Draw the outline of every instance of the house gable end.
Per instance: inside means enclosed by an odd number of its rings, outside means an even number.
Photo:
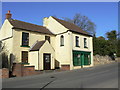
[[[13,32],[12,29],[13,27],[10,23],[8,19],[6,19],[3,24],[0,31],[0,39],[1,41],[7,39],[8,39],[13,36]]]
[[[48,18],[44,18],[44,26],[48,28],[52,33],[57,34],[65,32],[69,29],[65,27],[63,25],[57,21],[51,16]]]

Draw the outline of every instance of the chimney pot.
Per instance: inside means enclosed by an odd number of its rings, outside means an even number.
[[[10,10],[8,10],[8,13],[10,13]]]
[[[6,19],[10,19],[12,17],[12,13],[11,15],[10,11],[9,9],[6,15]]]

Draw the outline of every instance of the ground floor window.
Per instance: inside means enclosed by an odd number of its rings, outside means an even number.
[[[76,66],[80,66],[81,64],[81,58],[80,60],[81,55],[76,53],[73,53],[73,65]]]
[[[28,52],[26,51],[22,51],[22,62],[24,63],[28,63]]]
[[[76,66],[89,65],[91,64],[91,53],[89,52],[77,51],[73,51],[73,65]]]

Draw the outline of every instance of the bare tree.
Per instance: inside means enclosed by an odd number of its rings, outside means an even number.
[[[83,30],[87,32],[91,35],[95,35],[96,33],[95,29],[96,31],[96,25],[86,16],[82,16],[82,15],[78,13],[74,15],[73,19],[67,18],[65,16],[64,20],[74,24],[81,28]]]
[[[5,46],[5,43],[4,45],[0,40],[0,68],[9,68],[9,62],[8,59],[9,61],[8,56]]]
[[[12,71],[12,67],[14,62],[15,62],[16,58],[14,54],[10,53],[6,48],[5,44],[3,44],[0,40],[0,68],[7,68],[11,71]],[[8,58],[8,56],[9,56],[9,57]]]

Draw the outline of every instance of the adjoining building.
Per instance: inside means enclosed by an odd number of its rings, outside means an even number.
[[[34,65],[36,70],[49,70],[53,69],[60,68],[64,69],[69,70],[75,69],[83,67],[88,67],[93,66],[93,47],[92,36],[90,35],[86,32],[81,29],[77,26],[73,24],[60,19],[56,18],[52,16],[43,19],[43,26],[33,24],[26,22],[13,19],[12,20],[12,15],[9,10],[7,14],[6,13],[6,18],[1,28],[0,33],[0,41],[5,44],[6,49],[9,57],[7,58],[12,58],[12,55],[16,56],[15,57],[14,63],[23,63],[26,65]]]

